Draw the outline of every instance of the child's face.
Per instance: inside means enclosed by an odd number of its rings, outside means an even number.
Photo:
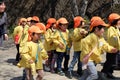
[[[0,13],[4,12],[6,7],[4,3],[5,2],[1,3],[0,4]]]
[[[53,29],[56,29],[56,24],[55,23],[52,25]]]
[[[69,24],[62,24],[60,25],[59,25],[61,30],[65,31],[67,29],[68,25]]]
[[[117,22],[117,26],[120,30],[120,20],[118,20]]]
[[[100,29],[96,28],[96,34],[99,36],[103,36],[104,31],[104,27],[103,27]]]
[[[32,38],[33,38],[34,41],[36,41],[40,40],[41,33],[35,33]]]

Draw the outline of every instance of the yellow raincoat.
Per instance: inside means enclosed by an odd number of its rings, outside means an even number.
[[[53,37],[56,31],[52,32],[52,30],[50,29],[48,29],[45,34],[44,37],[45,35],[45,39],[44,46],[46,51],[49,51],[57,49],[55,48],[55,44],[53,42],[52,35]]]
[[[66,48],[68,45],[69,49],[71,47],[69,39],[69,31],[67,29],[66,32],[62,32],[58,30],[57,30],[55,34],[53,35],[55,36],[51,36],[53,40],[54,44],[55,42],[56,47],[56,51],[59,52],[66,52]],[[60,49],[58,45],[60,44],[60,43],[64,45],[64,48],[62,49]],[[62,35],[65,41],[63,41],[62,37],[60,36]]]
[[[35,43],[31,41],[30,42],[26,42],[28,43],[24,46],[25,47],[20,50],[21,55],[21,59],[19,63],[18,64],[19,67],[30,68],[31,68],[29,61],[30,60],[32,59],[35,63],[35,66],[36,70],[39,69],[43,69],[42,61],[48,58],[48,56],[44,48],[42,43],[41,42],[38,44],[39,43]],[[39,47],[37,46],[39,45]]]
[[[95,47],[95,48],[92,55],[90,56],[89,61],[95,61],[93,62],[97,63],[101,62],[102,58],[101,59],[101,55],[104,51],[111,52],[111,50],[113,47],[108,44],[104,39],[103,37],[98,37],[96,34],[92,33],[90,34],[85,38],[81,40],[81,46],[82,52],[81,53],[80,60],[82,61],[85,56],[92,51],[93,48]]]
[[[120,49],[120,41],[119,37],[120,39],[120,34],[119,29],[111,26],[111,28],[110,26],[107,30],[106,36],[107,34],[107,42],[112,46],[118,49],[119,51]]]
[[[85,38],[84,37],[84,36],[79,33],[82,31],[86,32],[85,29],[79,28],[75,28],[73,32],[73,34],[72,38],[74,51],[81,51],[81,39]]]

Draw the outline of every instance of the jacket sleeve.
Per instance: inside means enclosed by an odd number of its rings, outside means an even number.
[[[50,32],[47,30],[44,36],[45,36],[45,40],[48,42],[50,42],[51,41],[50,36]]]
[[[81,62],[83,60],[84,56],[88,54],[90,51],[89,45],[88,44],[86,40],[84,39],[82,39],[81,42],[81,51],[82,51],[80,56]]]
[[[42,59],[44,60],[48,59],[48,56],[46,51],[45,50],[44,48],[41,52]]]
[[[29,46],[25,45],[27,46],[23,46],[25,47],[20,48],[20,53],[21,57],[27,61],[29,61],[31,59],[33,58],[29,55],[29,54],[31,50]]]
[[[103,42],[102,50],[106,51],[107,52],[111,53],[111,50],[115,47],[110,46],[103,38],[102,42]]]
[[[39,44],[39,45],[41,48],[40,55],[41,55],[43,60],[44,60],[48,59],[48,56],[46,51],[42,43]]]
[[[7,29],[8,23],[7,16],[6,12],[4,12],[2,18],[0,20],[0,24],[2,28],[3,26],[3,34],[6,34],[7,33]]]
[[[8,14],[4,13],[5,17],[5,21],[4,28],[4,32],[2,33],[7,34],[8,33],[7,30],[8,26],[8,22],[7,15]]]
[[[60,40],[59,32],[58,31],[51,37],[53,41],[53,42],[56,46],[60,44],[61,43]]]
[[[15,27],[13,33],[13,37],[14,39],[17,34],[17,27]]]
[[[109,43],[113,46],[116,47],[118,47],[119,43],[119,38],[117,34],[116,35],[116,30],[112,27],[110,27],[110,28],[107,33],[108,33],[108,37],[107,35]]]
[[[80,34],[80,30],[77,28],[75,28],[73,32],[73,36],[72,40],[76,41],[80,41],[78,40],[82,39],[83,36]]]

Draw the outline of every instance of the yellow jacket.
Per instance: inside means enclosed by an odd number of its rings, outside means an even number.
[[[106,36],[107,34],[107,42],[112,46],[118,49],[119,51],[120,49],[120,38],[119,40],[120,36],[119,29],[111,26],[111,28],[110,26],[107,30]]]
[[[85,29],[79,28],[75,28],[73,32],[72,40],[73,42],[73,47],[74,51],[81,51],[81,40],[84,36],[79,33],[82,31],[86,32],[85,31]]]
[[[111,50],[113,47],[108,44],[104,39],[103,37],[98,37],[96,34],[92,33],[90,34],[85,38],[81,40],[81,47],[82,51],[80,57],[81,62],[85,56],[92,51],[93,48],[95,47],[95,48],[92,55],[90,56],[89,61],[93,61],[97,63],[101,62],[102,58],[101,60],[101,53],[105,52],[103,51],[111,52]]]
[[[59,30],[57,30],[55,34],[53,35],[55,36],[51,36],[53,40],[54,44],[55,42],[56,47],[56,51],[59,52],[66,52],[66,47],[67,49],[66,45],[67,46],[70,48],[71,47],[69,39],[69,31],[67,29],[66,32],[62,32]],[[58,45],[60,44],[60,43],[64,45],[64,49],[60,49]],[[60,36],[62,35],[65,41],[63,41],[62,37]]]
[[[23,28],[22,32],[22,36],[21,34],[19,42],[20,43],[20,47],[24,46],[25,44],[28,40],[28,32],[29,26],[27,25]]]
[[[51,36],[55,36],[54,35],[56,31],[52,32],[52,30],[50,29],[48,29],[45,34],[44,36],[45,36],[44,46],[46,51],[56,50],[55,49],[55,44],[53,44],[53,40]]]
[[[13,36],[14,40],[17,34],[18,36],[18,45],[20,42],[20,38],[22,34],[23,28],[22,26],[18,26],[14,28]]]
[[[39,69],[43,69],[42,60],[43,62],[43,60],[48,58],[48,56],[44,48],[42,43],[41,42],[38,44],[39,43],[35,43],[31,41],[30,42],[26,42],[28,43],[24,46],[25,47],[20,50],[21,55],[21,59],[19,63],[18,64],[19,67],[31,68],[29,61],[30,60],[32,59],[35,63],[36,70]],[[37,46],[39,45],[39,47]],[[37,54],[38,52],[38,56]]]

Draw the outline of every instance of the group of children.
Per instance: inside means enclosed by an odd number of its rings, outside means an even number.
[[[96,80],[98,79],[98,75],[96,67],[97,64],[101,62],[102,59],[101,56],[102,53],[107,52],[106,57],[106,61],[101,72],[105,74],[109,78],[115,78],[112,74],[114,69],[113,66],[115,63],[116,56],[120,49],[120,40],[119,42],[120,32],[119,30],[120,26],[120,15],[116,13],[111,13],[108,18],[109,24],[109,25],[104,22],[101,17],[97,16],[92,17],[90,21],[90,26],[88,32],[85,28],[85,23],[86,21],[81,16],[77,16],[72,20],[74,20],[73,31],[70,33],[69,29],[68,31],[69,24],[68,20],[66,18],[62,17],[57,20],[54,18],[49,18],[47,21],[46,27],[43,23],[41,23],[39,18],[36,16],[31,17],[27,18],[20,18],[20,19],[16,28],[15,26],[14,33],[14,40],[18,52],[16,56],[16,62],[18,63],[17,66],[26,68],[25,69],[26,75],[26,79],[28,80],[32,80],[32,76],[36,73],[38,74],[36,80],[42,80],[44,75],[43,70],[43,62],[45,59],[45,66],[49,68],[51,73],[55,73],[56,70],[59,75],[64,76],[65,74],[69,77],[68,78],[72,79],[74,65],[78,62],[77,67],[77,73],[80,77],[81,76],[80,80]],[[73,45],[73,48],[74,52],[72,60],[69,66],[70,54],[70,50]],[[103,36],[105,26],[107,28],[106,33],[106,41]],[[55,62],[57,67],[55,71]],[[62,62],[63,62],[63,66],[65,68],[62,68]],[[64,59],[64,63],[63,61],[63,57]],[[82,69],[84,66],[84,70]]]

